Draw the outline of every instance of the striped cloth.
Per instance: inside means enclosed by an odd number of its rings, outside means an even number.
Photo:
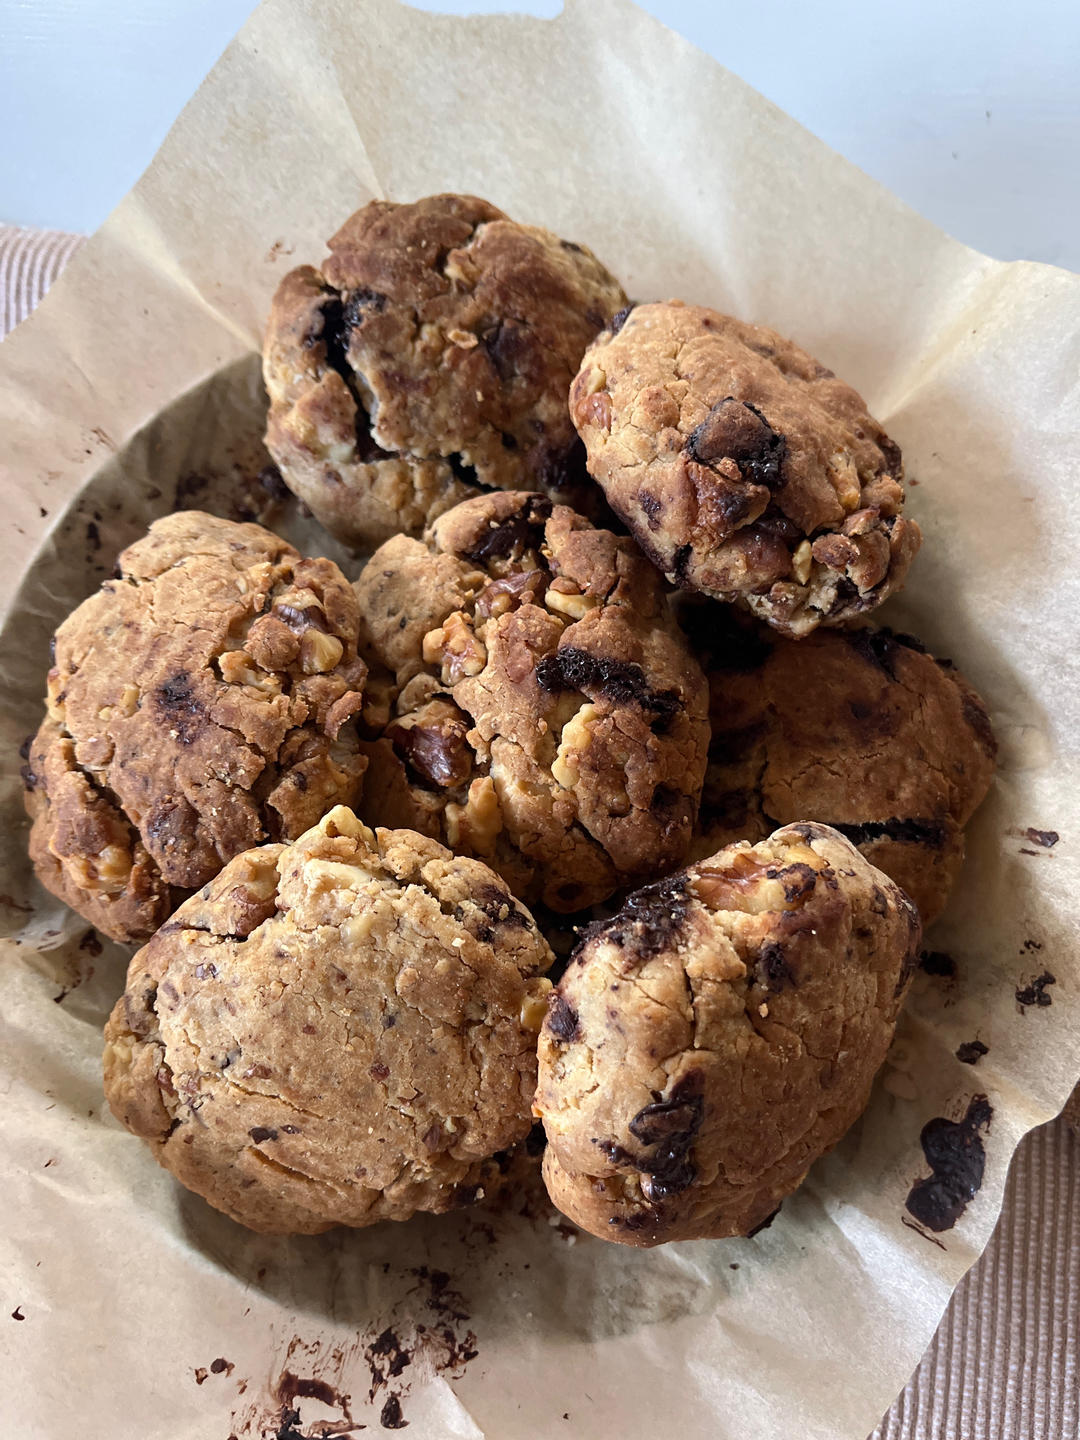
[[[940,1327],[916,1372],[877,1428],[870,1440],[1080,1440],[1080,1087],[1061,1118],[1030,1133],[1019,1149],[1011,1169],[1001,1220],[985,1253],[958,1287]],[[80,236],[0,226],[0,337],[26,317],[79,246]]]

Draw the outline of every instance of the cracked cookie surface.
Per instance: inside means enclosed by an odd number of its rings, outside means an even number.
[[[29,850],[40,880],[102,932],[123,943],[146,940],[185,893],[205,883],[233,856],[267,839],[295,839],[335,803],[356,800],[365,764],[351,719],[361,705],[366,666],[357,654],[359,615],[355,594],[338,567],[326,559],[307,559],[268,530],[191,511],[165,516],[118,558],[118,573],[63,621],[55,638],[46,717],[30,745],[23,774],[27,809],[33,821]]]
[[[619,284],[590,252],[545,230],[515,223],[494,206],[472,196],[438,195],[408,205],[375,200],[352,216],[329,242],[330,255],[319,269],[301,266],[284,277],[274,298],[264,344],[264,375],[271,402],[266,442],[286,482],[332,532],[348,544],[371,548],[397,532],[417,534],[439,514],[482,488],[542,489],[580,505],[589,495],[600,501],[567,413],[566,396],[586,346],[626,301]]]
[[[409,831],[369,831],[343,806],[291,845],[266,845],[237,857],[202,891],[188,900],[131,961],[126,990],[106,1026],[105,1095],[118,1119],[151,1145],[158,1161],[186,1186],[249,1228],[268,1233],[315,1233],[337,1225],[360,1226],[471,1202],[499,1168],[490,1159],[529,1136],[536,1069],[536,1033],[543,1018],[551,953],[531,918],[488,868]]]
[[[590,928],[550,1002],[540,1041],[536,1109],[548,1136],[543,1175],[552,1200],[572,1221],[601,1238],[642,1247],[677,1240],[746,1235],[767,1221],[817,1158],[836,1144],[866,1106],[875,1073],[884,1060],[917,955],[921,927],[913,903],[836,832],[822,825],[789,825],[755,847],[740,843],[636,893],[617,915]]]
[[[983,701],[950,662],[935,661],[914,638],[871,627],[819,631],[795,642],[707,601],[681,604],[679,614],[709,680],[712,738],[692,857],[705,856],[738,839],[759,840],[779,825],[807,817],[837,828],[915,900],[926,927],[940,914],[956,881],[964,856],[964,828],[989,789],[997,746]]]
[[[363,811],[370,822],[411,827],[489,862],[521,898],[567,914],[603,900],[617,890],[684,862],[704,774],[708,734],[705,678],[673,621],[659,577],[631,540],[595,528],[573,511],[543,496],[501,492],[466,502],[439,519],[422,541],[396,536],[372,557],[356,583],[376,688],[387,671],[386,711],[376,720]]]
[[[785,633],[799,635],[870,610],[900,586],[921,541],[918,525],[903,517],[903,469],[899,450],[869,414],[860,395],[791,342],[763,327],[749,325],[706,308],[673,302],[639,305],[589,348],[571,390],[570,413],[585,444],[590,472],[647,554],[677,585],[740,604]]]

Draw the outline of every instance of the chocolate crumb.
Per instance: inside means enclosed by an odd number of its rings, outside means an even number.
[[[1033,843],[1044,849],[1049,849],[1056,845],[1060,839],[1059,833],[1053,830],[1040,830],[1029,826],[1024,832],[1025,836]]]
[[[395,1395],[390,1395],[385,1402],[380,1413],[380,1425],[386,1429],[399,1429],[406,1428],[409,1422],[403,1418],[399,1398]]]
[[[973,1065],[977,1064],[979,1059],[988,1053],[988,1046],[976,1039],[971,1041],[962,1043],[955,1052],[956,1058],[962,1063]]]
[[[270,1127],[257,1126],[250,1129],[249,1134],[255,1144],[260,1144],[267,1141],[276,1141],[278,1138],[278,1131]]]
[[[1035,1006],[1044,1008],[1052,1005],[1052,997],[1046,993],[1048,987],[1056,984],[1056,977],[1048,971],[1044,971],[1027,985],[1016,989],[1015,998],[1022,1007]]]
[[[24,1321],[27,1317],[21,1312],[21,1307],[17,1306],[11,1313],[11,1318],[16,1321]]]

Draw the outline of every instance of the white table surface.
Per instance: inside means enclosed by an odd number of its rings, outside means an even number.
[[[914,0],[888,5],[881,0],[647,0],[644,7],[704,48],[926,216],[960,239],[1002,259],[1027,258],[1080,268],[1080,0]],[[253,7],[252,0],[0,0],[0,221],[90,232],[136,180],[187,98]],[[461,13],[510,9],[553,16],[560,0],[485,3],[481,0],[415,0],[422,8]]]

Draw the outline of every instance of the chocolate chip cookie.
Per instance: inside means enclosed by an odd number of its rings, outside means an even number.
[[[264,375],[271,402],[266,442],[286,482],[332,532],[348,544],[368,548],[399,532],[417,534],[436,516],[481,488],[542,489],[579,506],[590,492],[601,499],[585,472],[583,453],[567,414],[566,395],[586,346],[626,301],[619,284],[589,251],[539,228],[517,224],[488,202],[469,196],[439,195],[409,205],[375,200],[351,217],[329,243],[330,254],[319,270],[304,265],[285,276],[274,299],[264,344]]]
[[[983,701],[950,663],[935,661],[915,638],[872,627],[818,631],[796,642],[705,600],[680,606],[680,615],[709,679],[712,735],[705,786],[692,855],[705,856],[736,839],[760,840],[778,825],[807,817],[829,824],[855,842],[868,860],[908,891],[927,926],[942,912],[964,857],[964,828],[987,792],[994,770],[996,744]]]
[[[239,524],[192,511],[165,516],[119,557],[117,575],[76,609],[57,630],[45,720],[30,745],[24,776],[27,809],[33,820],[30,852],[41,882],[104,933],[121,942],[146,940],[187,892],[204,884],[233,856],[264,840],[296,838],[336,802],[356,800],[365,764],[351,718],[361,706],[366,667],[357,654],[359,611],[353,589],[332,561],[307,558],[257,524]]]
[[[812,1162],[837,1143],[867,1104],[874,1075],[884,1060],[917,954],[921,926],[914,906],[899,888],[874,868],[838,833],[822,825],[788,825],[757,845],[738,844],[634,895],[618,915],[591,928],[551,1000],[541,1037],[536,1105],[548,1136],[543,1175],[553,1202],[580,1227],[604,1239],[645,1247],[676,1240],[746,1235],[763,1224],[804,1178]]]
[[[590,472],[600,483],[612,508],[673,583],[742,605],[784,633],[797,636],[870,610],[901,584],[921,541],[919,526],[904,517],[901,452],[869,414],[860,395],[795,345],[763,327],[748,325],[706,308],[672,303],[639,305],[592,344],[571,389],[570,412],[586,447]]]
[[[416,829],[493,865],[519,897],[567,914],[607,898],[616,888],[669,870],[685,859],[702,784],[708,739],[707,686],[671,616],[658,574],[630,540],[600,529],[542,495],[500,492],[463,503],[437,521],[422,541],[399,535],[378,549],[356,584],[374,673],[387,671],[384,713],[369,718],[376,728],[363,810],[369,822]]]
[[[187,901],[131,962],[126,990],[106,1026],[105,1089],[114,1113],[183,1184],[244,1225],[268,1233],[315,1233],[337,1225],[361,1226],[473,1200],[494,1156],[529,1135],[536,1070],[536,1034],[544,1015],[551,953],[528,913],[488,868],[409,831],[369,831],[343,806],[291,845],[266,845],[237,857],[201,892]]]

